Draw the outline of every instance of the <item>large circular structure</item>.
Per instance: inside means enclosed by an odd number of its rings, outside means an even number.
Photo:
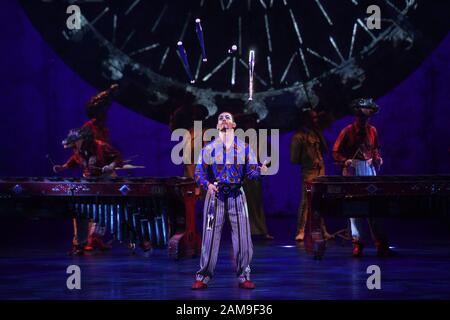
[[[34,25],[68,65],[94,86],[103,88],[114,82],[122,82],[124,89],[118,99],[123,105],[150,118],[167,123],[172,112],[181,105],[200,104],[207,108],[209,117],[222,110],[240,113],[256,113],[261,127],[289,130],[296,128],[296,118],[300,109],[320,106],[338,117],[348,113],[347,102],[356,97],[365,96],[378,97],[391,89],[415,69],[448,32],[448,18],[449,6],[443,1],[407,0],[343,0],[337,1],[315,0],[195,0],[147,1],[135,0],[113,1],[29,1],[22,0],[22,4]],[[249,85],[248,58],[250,49],[255,51],[254,99],[249,103]],[[67,22],[71,15],[66,9],[74,3],[80,8],[80,29],[69,30]],[[194,82],[190,82],[177,49],[178,41],[183,41]],[[374,4],[380,9],[381,29],[371,29],[367,19],[374,13],[367,8]],[[196,31],[196,19],[201,19],[207,62],[202,61],[201,49]]]

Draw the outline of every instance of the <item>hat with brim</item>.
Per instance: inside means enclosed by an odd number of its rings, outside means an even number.
[[[356,99],[351,102],[351,108],[354,114],[357,115],[362,115],[371,116],[379,112],[379,106],[374,102],[372,98],[359,98],[361,99]]]
[[[91,130],[90,129],[86,127],[87,128],[75,129],[70,130],[68,135],[62,142],[63,147],[66,148],[70,148],[74,146],[77,141],[82,140],[89,140],[93,139],[93,135]]]

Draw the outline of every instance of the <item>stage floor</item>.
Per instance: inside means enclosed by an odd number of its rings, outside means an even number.
[[[268,242],[255,242],[252,269],[252,278],[258,287],[252,291],[238,289],[235,277],[230,237],[223,238],[215,277],[206,290],[194,291],[190,289],[199,262],[198,258],[175,261],[168,259],[166,250],[156,249],[146,257],[140,252],[133,255],[124,244],[115,244],[113,250],[103,253],[94,253],[79,257],[70,257],[65,254],[68,248],[64,240],[51,243],[32,241],[27,243],[10,241],[0,249],[0,299],[212,299],[216,300],[233,299],[400,299],[450,299],[450,238],[440,233],[441,237],[413,236],[416,230],[411,230],[411,238],[395,241],[398,257],[386,259],[377,258],[373,246],[366,249],[364,258],[356,259],[350,257],[351,246],[349,242],[330,241],[324,259],[317,262],[303,250],[303,245],[294,242],[281,231],[277,232],[277,240]],[[69,265],[78,265],[81,269],[81,290],[69,290],[66,286],[67,277],[66,270]],[[365,283],[369,276],[366,272],[369,265],[378,265],[381,270],[381,290],[369,290]],[[291,230],[293,221],[278,220],[273,224],[288,225]]]

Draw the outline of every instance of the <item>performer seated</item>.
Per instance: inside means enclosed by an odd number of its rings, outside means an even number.
[[[111,177],[116,176],[115,168],[122,166],[122,159],[120,153],[108,144],[99,140],[94,140],[92,131],[87,127],[79,129],[71,130],[67,138],[62,143],[65,148],[72,148],[73,154],[65,164],[61,165],[55,165],[53,169],[55,173],[59,173],[65,170],[79,166],[83,169],[83,177]],[[103,242],[96,223],[92,221],[88,221],[84,219],[79,219],[73,218],[74,230],[73,246],[71,254],[81,254],[85,251],[92,251],[95,247],[101,250],[110,249]]]
[[[240,288],[249,289],[254,289],[255,285],[250,279],[250,263],[252,258],[253,250],[245,195],[242,186],[245,179],[258,179],[262,170],[264,173],[268,168],[264,165],[259,168],[255,155],[246,144],[235,137],[234,130],[236,126],[232,114],[227,112],[219,114],[217,128],[219,132],[219,137],[204,147],[195,170],[195,179],[198,185],[207,190],[204,208],[203,238],[200,262],[200,269],[196,274],[196,279],[191,289],[202,289],[206,287],[213,275],[216,264],[224,219],[227,215],[232,228],[232,240],[236,262],[238,283]],[[245,164],[239,164],[237,159],[245,158]],[[217,150],[224,150],[221,152],[216,154]]]
[[[310,182],[316,177],[325,175],[325,166],[323,156],[327,149],[327,145],[322,133],[322,129],[319,124],[319,118],[326,116],[322,113],[319,113],[313,110],[304,110],[301,116],[302,125],[299,131],[293,137],[291,141],[290,152],[290,157],[291,163],[301,165],[302,181],[301,202],[298,211],[297,233],[295,239],[297,241],[303,241],[305,236],[305,229],[309,211],[308,204],[306,197],[306,187],[305,182]],[[321,220],[321,227],[324,238],[328,240],[333,237],[327,231],[323,218]]]
[[[339,135],[333,147],[333,153],[334,159],[343,165],[343,176],[376,176],[376,171],[375,167],[380,167],[383,163],[380,150],[377,131],[375,127],[369,124],[369,117],[378,112],[379,108],[371,99],[357,99],[352,102],[351,106],[355,115],[355,121],[343,129]],[[368,222],[377,251],[378,256],[391,256],[395,254],[389,247],[382,225],[382,221],[378,218],[369,218]],[[363,249],[361,224],[364,218],[350,218],[353,248],[353,257],[362,257]]]

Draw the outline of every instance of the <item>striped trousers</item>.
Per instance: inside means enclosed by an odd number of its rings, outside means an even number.
[[[219,248],[225,217],[227,216],[231,225],[234,256],[236,263],[236,275],[240,283],[250,279],[250,263],[252,258],[253,252],[247,205],[244,190],[241,188],[227,195],[221,193],[215,194],[207,193],[205,201],[204,212],[202,246],[200,262],[200,269],[196,275],[196,280],[202,281],[206,284],[213,277],[218,255]]]

